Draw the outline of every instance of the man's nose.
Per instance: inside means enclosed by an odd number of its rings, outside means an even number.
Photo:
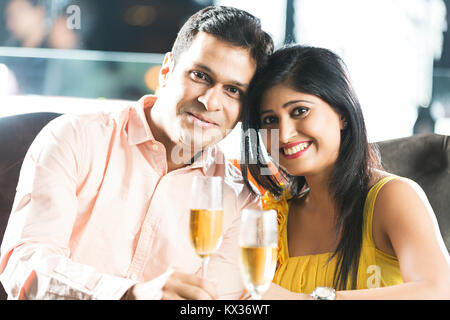
[[[217,85],[213,86],[212,86],[206,90],[203,94],[198,97],[198,101],[202,103],[205,107],[207,111],[218,111],[222,110],[221,92],[221,88]]]

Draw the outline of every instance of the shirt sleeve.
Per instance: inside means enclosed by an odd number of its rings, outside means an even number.
[[[13,207],[1,247],[0,266],[0,279],[10,299],[119,299],[136,281],[103,273],[90,266],[74,262],[70,258],[69,242],[77,215],[77,186],[83,154],[83,131],[75,117],[61,116],[48,124],[38,135],[28,150],[22,166]],[[157,284],[155,288],[155,298],[160,293],[161,285]]]

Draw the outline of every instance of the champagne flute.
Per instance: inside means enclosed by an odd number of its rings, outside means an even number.
[[[260,300],[262,295],[267,291],[274,276],[276,266],[278,235],[278,227],[276,213],[275,209],[266,211],[247,209],[243,211],[241,219],[241,227],[239,240],[239,244],[241,252],[240,259],[240,265],[241,273],[245,287],[250,294],[253,300]]]
[[[204,279],[206,276],[206,271],[210,256],[220,246],[222,239],[222,217],[223,213],[222,202],[222,177],[216,177],[194,176],[191,195],[190,218],[190,238],[192,246],[202,260],[201,275]]]

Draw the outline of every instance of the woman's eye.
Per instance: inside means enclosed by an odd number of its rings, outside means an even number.
[[[309,109],[305,107],[298,107],[294,108],[292,112],[290,113],[294,116],[300,116],[304,115],[308,113]]]
[[[268,116],[263,118],[262,123],[268,125],[275,123],[276,123],[277,119],[276,117],[272,116]]]

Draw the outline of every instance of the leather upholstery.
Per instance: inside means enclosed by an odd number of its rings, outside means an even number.
[[[436,215],[440,229],[442,235],[447,248],[450,252],[450,136],[434,134],[423,134],[409,137],[378,142],[383,166],[389,172],[412,179],[420,185],[425,192]]]
[[[26,153],[33,140],[40,130],[51,120],[61,115],[57,113],[30,113],[0,118],[0,242],[2,241],[13,202],[21,166]],[[6,295],[0,283],[0,300],[6,299]]]

